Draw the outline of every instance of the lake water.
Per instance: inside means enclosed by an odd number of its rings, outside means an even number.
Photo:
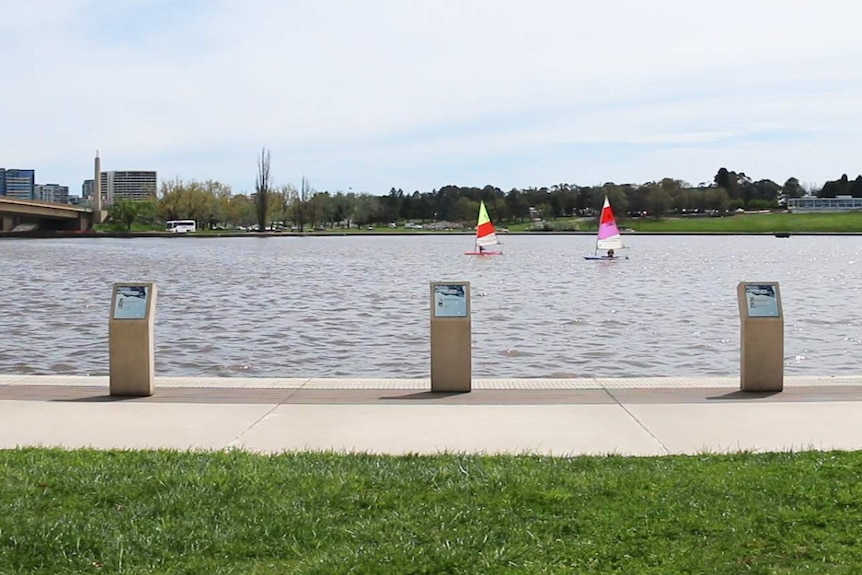
[[[505,256],[481,258],[462,255],[473,243],[469,236],[210,238],[10,240],[0,242],[0,374],[108,374],[107,332],[112,283],[118,281],[155,281],[159,290],[156,318],[156,367],[157,375],[302,377],[427,377],[429,373],[429,281],[468,280],[472,283],[473,376],[478,377],[599,377],[735,375],[739,374],[739,321],[735,291],[738,281],[779,281],[785,314],[785,375],[859,374],[862,331],[862,237],[794,236],[786,240],[767,236],[656,236],[628,235],[630,261],[590,262],[581,257],[593,251],[592,236],[502,236]]]

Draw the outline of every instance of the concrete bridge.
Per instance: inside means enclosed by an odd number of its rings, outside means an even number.
[[[95,221],[95,214],[92,209],[57,203],[17,199],[0,196],[0,232],[10,232],[20,225],[34,226],[37,231],[84,231],[90,229]]]

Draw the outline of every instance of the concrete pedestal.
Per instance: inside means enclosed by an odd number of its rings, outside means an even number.
[[[783,390],[784,340],[784,323],[778,282],[741,282],[737,288],[741,325],[740,352],[741,361],[740,372],[740,390],[745,391],[768,391],[779,392]]]
[[[110,396],[151,396],[154,391],[154,316],[156,297],[156,285],[151,283],[125,283],[114,285],[109,326]]]
[[[472,349],[470,303],[470,282],[431,282],[431,391],[436,392],[470,392],[472,384]]]

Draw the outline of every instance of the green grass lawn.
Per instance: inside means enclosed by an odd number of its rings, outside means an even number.
[[[625,225],[637,231],[672,231],[680,232],[703,231],[730,232],[862,232],[862,212],[847,212],[849,213],[811,214],[773,213],[765,214],[741,214],[725,217],[679,218],[658,221],[648,219],[628,219]]]
[[[103,223],[92,226],[95,232],[123,233],[128,231],[133,233],[154,232],[165,232],[164,226],[158,226],[146,224],[133,223],[130,230],[126,230],[124,225],[112,223]]]
[[[825,214],[795,214],[783,213],[754,213],[738,214],[721,217],[669,217],[658,220],[650,218],[618,218],[618,225],[639,232],[688,233],[773,233],[777,232],[802,233],[862,233],[862,212],[829,213]],[[321,231],[306,230],[305,234],[414,234],[428,234],[431,230],[412,230],[401,227],[375,226],[372,231],[365,228],[342,229],[338,228]],[[551,228],[563,231],[577,230],[584,232],[595,232],[597,224],[596,218],[568,218],[548,222]],[[506,228],[512,232],[534,231],[535,222],[498,224],[497,229]],[[132,227],[132,232],[165,231],[159,227],[136,225]],[[197,234],[246,233],[236,230],[200,230]],[[471,234],[472,229],[432,232],[447,234],[460,233]],[[97,225],[96,230],[106,232],[118,230],[109,225]],[[256,232],[247,232],[251,236]]]
[[[670,217],[658,220],[647,218],[618,219],[618,225],[640,232],[693,233],[701,232],[738,233],[773,233],[777,232],[842,233],[853,232],[862,233],[862,212],[848,212],[846,213],[809,214],[774,213],[762,214],[748,213],[722,217]],[[586,231],[595,231],[597,224],[595,218],[580,221],[580,229]]]
[[[0,451],[0,573],[254,573],[662,573],[859,573],[862,566],[862,454],[849,452],[713,455],[656,458],[590,457],[560,459],[536,457],[420,456],[395,457],[322,454],[263,456],[244,453],[112,452],[25,449]]]

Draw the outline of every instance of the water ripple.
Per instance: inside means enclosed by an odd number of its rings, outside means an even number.
[[[590,377],[736,375],[739,367],[739,323],[735,291],[738,281],[779,280],[785,312],[785,362],[787,375],[859,373],[855,356],[862,334],[862,237],[842,238],[842,250],[833,249],[834,238],[794,236],[790,242],[767,237],[664,237],[633,235],[631,261],[587,262],[580,257],[593,249],[589,236],[507,236],[503,258],[465,258],[461,253],[470,240],[466,236],[104,240],[20,240],[0,242],[0,303],[0,374],[108,374],[107,329],[111,284],[118,281],[155,281],[160,289],[156,322],[156,368],[159,375],[318,377],[427,377],[430,363],[428,282],[435,280],[470,280],[473,293],[473,372],[475,377]]]

